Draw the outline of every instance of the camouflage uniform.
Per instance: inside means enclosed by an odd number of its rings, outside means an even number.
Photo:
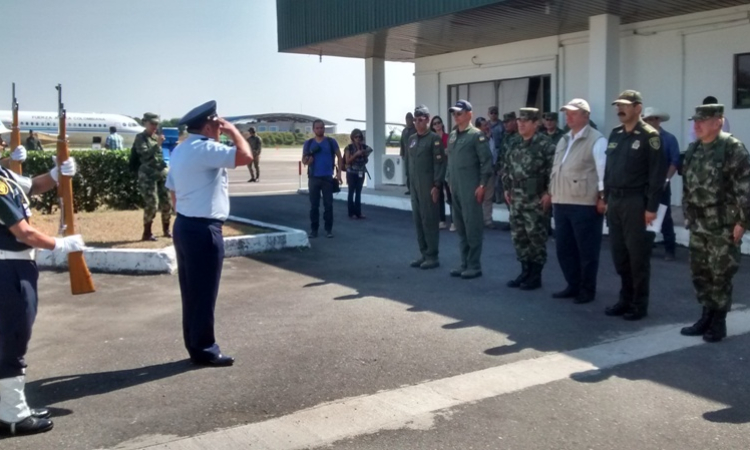
[[[541,206],[541,197],[549,189],[549,182],[555,151],[555,147],[548,138],[536,132],[529,140],[525,140],[519,135],[506,150],[502,180],[504,189],[511,196],[510,209],[510,220],[512,241],[516,250],[518,260],[528,275],[515,283],[509,283],[511,287],[524,287],[524,282],[533,274],[534,284],[541,282],[539,276],[547,258],[546,248],[548,215]],[[521,119],[534,120],[538,119],[538,110],[534,108],[522,108],[519,116]]]
[[[750,226],[750,156],[742,142],[725,132],[721,132],[715,141],[708,144],[697,141],[690,144],[685,158],[683,170],[683,209],[690,233],[689,247],[692,278],[698,301],[710,312],[729,312],[732,302],[732,279],[738,270],[740,258],[740,244],[734,243],[733,230],[737,223],[746,229]],[[696,120],[723,115],[723,105],[705,105],[697,109]]]
[[[251,178],[251,181],[255,181],[259,180],[260,173],[259,168],[259,161],[262,148],[262,140],[259,136],[255,135],[248,136],[248,143],[249,143],[253,158],[253,161],[249,164],[247,166],[249,170]]]
[[[136,136],[133,145],[140,159],[140,167],[138,171],[138,186],[144,202],[144,213],[143,218],[144,226],[149,228],[155,217],[158,205],[162,218],[162,224],[166,235],[168,232],[171,215],[170,197],[165,185],[168,170],[163,160],[162,148],[157,139],[156,135],[149,135],[144,131]]]

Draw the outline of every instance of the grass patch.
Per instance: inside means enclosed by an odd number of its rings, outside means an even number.
[[[141,241],[143,226],[143,210],[132,210],[130,211],[111,211],[83,212],[76,214],[76,231],[82,235],[87,246],[102,248],[161,249],[173,245],[172,239],[161,236],[161,217],[157,214],[152,231],[159,239],[156,241]],[[31,225],[48,235],[57,236],[59,225],[59,214],[48,215],[34,214],[31,219]],[[256,235],[273,231],[245,224],[231,221],[224,224],[223,233],[225,237],[245,235]]]

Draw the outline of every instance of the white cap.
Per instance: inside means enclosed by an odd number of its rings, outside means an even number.
[[[659,118],[662,122],[666,122],[670,119],[670,115],[666,113],[662,112],[658,109],[654,107],[646,107],[642,114],[643,119],[651,117]]]
[[[590,107],[587,101],[579,98],[575,98],[568,102],[567,104],[560,108],[560,111],[566,111],[583,110],[589,113],[591,112]]]

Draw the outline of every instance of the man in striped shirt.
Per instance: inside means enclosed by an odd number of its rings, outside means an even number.
[[[112,126],[110,128],[110,134],[107,138],[105,144],[105,148],[111,150],[123,150],[123,138],[117,132],[116,127]]]

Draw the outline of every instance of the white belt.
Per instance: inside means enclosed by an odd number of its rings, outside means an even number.
[[[20,251],[15,251],[0,250],[0,260],[35,260],[35,253],[34,249],[28,249]]]

